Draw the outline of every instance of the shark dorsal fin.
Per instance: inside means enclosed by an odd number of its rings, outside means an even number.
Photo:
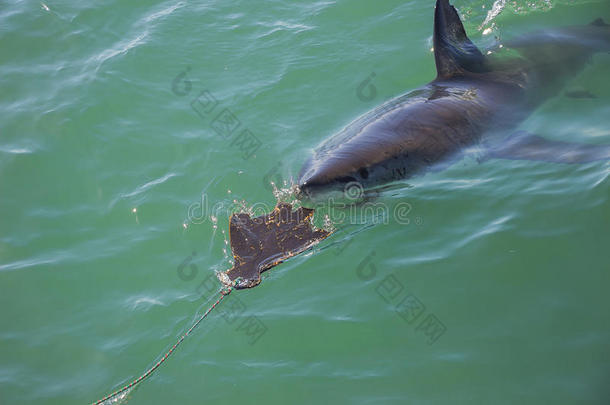
[[[444,78],[449,77],[467,72],[480,72],[487,71],[485,57],[471,41],[467,36],[463,25],[455,8],[449,4],[449,0],[437,0],[435,9],[434,22],[434,52],[438,78]]]

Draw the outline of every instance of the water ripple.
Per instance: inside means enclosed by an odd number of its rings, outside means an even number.
[[[98,68],[104,62],[118,55],[126,53],[133,48],[145,42],[145,40],[148,36],[148,32],[147,30],[130,39],[124,39],[119,41],[111,46],[111,48],[107,49],[96,55],[94,59],[98,62]]]
[[[169,305],[160,300],[156,298],[148,296],[138,295],[137,296],[133,296],[126,299],[126,305],[131,311],[140,309],[145,312],[154,306],[166,306]]]
[[[125,194],[121,194],[121,198],[127,198],[135,196],[144,192],[152,187],[163,183],[169,179],[179,175],[175,173],[169,173],[159,178],[151,181],[150,181],[138,187],[133,191],[129,193]]]
[[[44,259],[28,259],[20,260],[10,263],[0,265],[0,271],[9,271],[36,266],[53,263],[57,262],[58,258],[46,258]]]
[[[3,145],[5,146],[0,146],[0,152],[3,152],[11,154],[30,154],[34,152],[33,148],[15,146],[13,145]]]
[[[257,39],[263,38],[271,35],[276,32],[281,31],[289,31],[295,34],[305,31],[307,31],[315,28],[315,26],[303,25],[305,24],[292,23],[281,21],[277,21],[271,24],[267,23],[259,23],[256,25],[261,25],[267,27],[272,27],[272,29],[266,32],[255,37]]]
[[[167,16],[171,14],[176,10],[183,7],[185,3],[181,1],[179,1],[174,4],[162,9],[162,10],[154,12],[144,17],[144,21],[147,22],[153,22],[160,18]]]

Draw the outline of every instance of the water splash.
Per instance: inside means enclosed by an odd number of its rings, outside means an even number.
[[[506,5],[506,0],[496,0],[493,4],[491,10],[489,10],[485,19],[478,29],[481,30],[494,20],[504,9]],[[492,27],[489,27],[483,31],[483,35],[486,35],[486,31],[488,34],[494,28],[493,24]]]
[[[130,394],[133,392],[136,387],[132,387],[112,398],[110,398],[100,403],[99,405],[107,405],[126,404],[130,398]]]

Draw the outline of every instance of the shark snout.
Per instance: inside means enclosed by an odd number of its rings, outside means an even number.
[[[298,182],[296,195],[298,199],[303,200],[313,200],[322,195],[326,191],[332,188],[331,182],[324,178],[324,176],[313,174],[308,174],[310,175],[301,176]]]
[[[363,193],[364,189],[362,179],[356,174],[351,173],[345,174],[339,173],[339,175],[332,173],[318,172],[314,171],[299,178],[296,195],[298,199],[317,203],[329,200],[358,199]]]

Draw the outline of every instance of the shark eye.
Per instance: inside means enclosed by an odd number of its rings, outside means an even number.
[[[369,172],[367,168],[361,168],[359,171],[359,175],[360,175],[362,179],[367,179],[369,175]]]

